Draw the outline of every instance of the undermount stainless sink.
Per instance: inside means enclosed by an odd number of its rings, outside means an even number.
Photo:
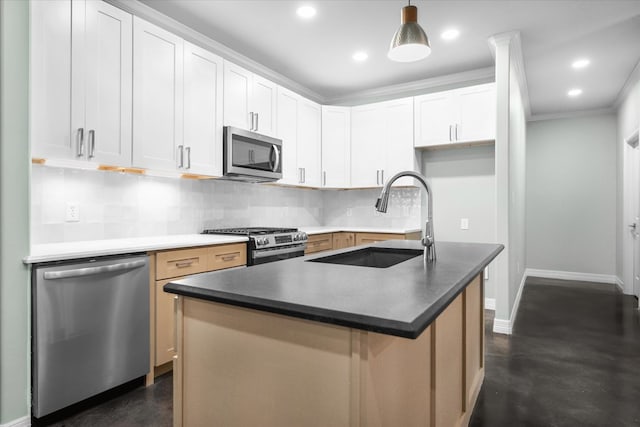
[[[423,254],[423,250],[371,247],[359,249],[343,253],[307,260],[309,262],[313,262],[348,265],[368,267],[381,268],[387,268]]]

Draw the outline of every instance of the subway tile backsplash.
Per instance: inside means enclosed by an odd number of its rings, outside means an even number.
[[[375,212],[374,205],[380,190],[313,190],[283,187],[269,184],[256,184],[219,180],[197,180],[166,178],[102,171],[72,169],[33,165],[31,189],[31,236],[32,244],[164,235],[198,233],[207,228],[246,226],[279,226],[290,227],[313,226],[353,226],[409,228],[420,227],[420,189],[408,188],[393,190],[387,215]],[[80,214],[77,222],[66,222],[66,210],[69,203],[78,204]]]

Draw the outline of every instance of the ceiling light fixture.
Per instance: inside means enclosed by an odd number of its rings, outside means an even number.
[[[575,60],[572,64],[572,68],[577,69],[581,69],[587,67],[590,63],[591,62],[587,59],[577,59],[579,60]]]
[[[441,38],[445,40],[450,41],[455,39],[458,38],[459,34],[460,34],[459,30],[452,28],[447,30],[446,30],[442,33],[441,34]]]
[[[414,62],[425,58],[430,54],[431,50],[427,35],[417,22],[417,7],[411,5],[409,0],[409,5],[402,8],[401,17],[401,25],[394,35],[387,55],[389,59],[399,62]]]
[[[582,94],[582,90],[583,89],[575,88],[568,91],[567,94],[570,97],[576,97]]]
[[[305,19],[309,19],[316,15],[316,10],[314,7],[306,5],[307,6],[302,6],[298,8],[296,12],[298,16]]]
[[[362,51],[357,51],[359,52],[355,52],[352,57],[355,61],[359,61],[360,62],[364,61],[368,58],[368,54],[366,52]]]

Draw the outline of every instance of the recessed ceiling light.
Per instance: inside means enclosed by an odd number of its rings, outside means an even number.
[[[568,91],[567,94],[570,97],[576,97],[582,94],[582,90],[583,89],[575,88]]]
[[[459,34],[460,34],[459,30],[452,28],[453,29],[448,29],[441,33],[441,38],[448,41],[458,38]]]
[[[581,69],[586,67],[590,64],[590,60],[589,60],[585,58],[576,60],[572,63],[572,67],[575,69]]]
[[[302,6],[298,8],[296,12],[298,16],[305,19],[309,19],[316,15],[316,10],[314,7],[310,6],[306,5],[308,6]]]
[[[352,57],[355,61],[359,61],[360,62],[364,61],[368,58],[368,54],[366,52],[362,51],[357,51],[359,52],[355,52]]]

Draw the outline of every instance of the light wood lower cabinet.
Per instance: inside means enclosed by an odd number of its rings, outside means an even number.
[[[222,425],[227,426],[334,426],[338,427],[385,426],[458,427],[467,426],[484,377],[482,277],[478,275],[416,339],[408,339],[306,320],[186,297],[178,298],[178,355],[174,365],[174,426]]]
[[[420,232],[400,234],[401,233],[365,233],[343,232],[337,232],[333,233],[327,233],[310,235],[307,242],[307,248],[304,254],[310,254],[324,251],[341,249],[360,245],[369,244],[381,241],[390,240],[418,240],[422,237]]]
[[[151,372],[147,379],[147,383],[153,382],[153,376],[162,374],[172,367],[168,363],[172,361],[176,353],[175,344],[175,325],[176,295],[164,292],[163,286],[171,281],[183,278],[187,275],[246,265],[246,243],[221,245],[163,251],[152,254],[154,266],[150,279],[152,308],[151,329],[151,346],[152,350],[151,359]]]
[[[333,249],[333,237],[332,233],[325,233],[321,234],[317,234],[308,236],[307,245],[305,252],[305,254],[309,254]]]
[[[332,244],[333,242],[332,249],[339,249],[346,248],[354,246],[355,242],[355,234],[348,232],[336,232],[338,233],[333,233],[332,238]]]

